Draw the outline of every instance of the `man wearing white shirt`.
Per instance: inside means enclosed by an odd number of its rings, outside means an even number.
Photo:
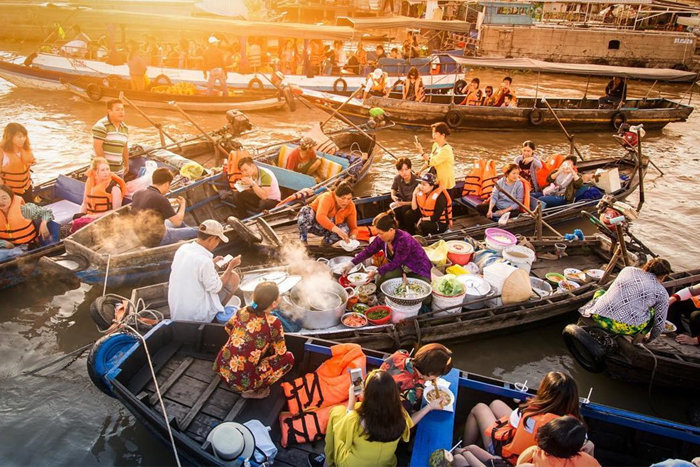
[[[168,297],[171,319],[181,321],[212,322],[218,312],[224,311],[223,303],[227,303],[237,288],[240,282],[239,276],[233,271],[241,262],[240,255],[229,262],[224,273],[220,278],[215,263],[224,258],[220,257],[214,258],[212,252],[221,242],[228,243],[228,239],[224,234],[224,230],[221,224],[214,220],[206,220],[200,225],[197,240],[183,245],[177,250],[172,264],[169,284]]]

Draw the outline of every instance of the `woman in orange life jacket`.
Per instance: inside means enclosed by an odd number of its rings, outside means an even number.
[[[537,193],[541,191],[537,180],[537,172],[543,167],[541,159],[535,152],[536,147],[534,142],[528,140],[523,143],[521,155],[516,156],[514,163],[517,164],[520,170],[520,176],[530,182],[531,189],[531,193]]]
[[[365,466],[394,467],[397,463],[395,452],[399,440],[408,441],[410,437],[410,429],[422,419],[428,412],[440,408],[443,397],[431,402],[413,415],[409,415],[402,405],[398,388],[390,374],[382,370],[374,370],[367,375],[360,398],[362,402],[357,403],[353,384],[349,386],[347,407],[337,406],[330,411],[323,456],[313,453],[309,454],[309,466],[314,467],[329,466],[346,467]]]
[[[87,173],[88,179],[86,183],[84,197],[80,212],[86,214],[86,217],[94,219],[98,218],[122,206],[123,197],[126,191],[126,186],[122,180],[111,172],[108,161],[103,158],[97,157],[92,160],[90,168]]]
[[[4,130],[2,139],[0,142],[0,184],[5,184],[12,188],[13,192],[19,195],[28,203],[33,202],[33,190],[30,169],[36,162],[32,152],[27,130],[24,126],[18,123],[9,123]]]
[[[535,436],[540,427],[559,416],[571,415],[582,421],[579,406],[578,388],[573,378],[561,372],[550,372],[542,380],[535,396],[522,403],[514,410],[498,398],[489,405],[480,402],[474,406],[467,419],[463,441],[463,445],[468,446],[479,442],[489,454],[501,456],[513,465],[524,449],[536,444]],[[592,443],[587,447],[592,449]]]
[[[451,200],[445,189],[439,185],[435,175],[431,173],[426,173],[420,179],[420,183],[414,191],[412,200],[413,218],[415,222],[417,232],[423,236],[432,235],[445,232],[448,228],[451,220]]]
[[[10,186],[4,184],[0,186],[0,261],[22,254],[25,250],[25,246],[30,249],[40,246],[45,246],[59,241],[59,225],[53,222],[53,214],[50,209],[31,203],[25,203],[20,196],[15,194]]]
[[[277,284],[273,282],[262,282],[255,287],[251,304],[237,311],[224,327],[230,337],[218,354],[213,367],[229,387],[240,393],[243,398],[258,399],[266,398],[270,393],[270,387],[292,369],[294,362],[293,354],[287,351],[282,325],[278,318],[271,314],[281,301]]]
[[[522,203],[524,202],[525,188],[523,181],[520,178],[520,170],[517,164],[511,163],[504,167],[504,176],[496,183],[489,201],[476,206],[476,210],[482,215],[490,219],[496,220],[508,212],[513,212],[517,214],[521,207],[504,194],[505,191],[514,198]]]

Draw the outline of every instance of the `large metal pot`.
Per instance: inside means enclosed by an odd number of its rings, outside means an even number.
[[[351,256],[339,256],[330,259],[322,258],[318,258],[317,262],[326,264],[329,268],[334,277],[339,277],[343,274],[342,266],[350,261],[355,258]]]
[[[282,308],[285,313],[299,321],[303,328],[310,329],[326,329],[340,324],[340,318],[345,312],[348,298],[355,294],[352,288],[344,288],[338,283],[331,281],[319,284],[317,281],[309,282],[302,281],[292,289],[289,294],[283,297]],[[324,301],[329,302],[335,302],[336,306],[330,308],[322,309]],[[307,296],[309,290],[313,290],[313,296]]]

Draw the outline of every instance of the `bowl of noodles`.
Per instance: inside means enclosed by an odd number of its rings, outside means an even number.
[[[442,397],[444,398],[444,401],[440,408],[441,410],[452,411],[454,410],[454,405],[455,397],[453,392],[449,388],[439,385],[437,387],[437,391],[434,386],[427,384],[423,392],[423,398],[426,404],[431,402]]]

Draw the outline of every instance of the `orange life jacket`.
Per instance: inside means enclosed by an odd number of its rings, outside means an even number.
[[[238,163],[241,158],[246,157],[250,157],[250,153],[245,150],[240,150],[238,151],[234,150],[229,153],[228,160],[226,167],[226,174],[228,181],[230,187],[235,189],[235,182],[242,178],[242,173],[238,167]]]
[[[31,185],[30,165],[25,162],[22,157],[12,153],[7,153],[3,151],[9,162],[6,166],[2,167],[3,158],[0,158],[0,175],[2,178],[4,183],[10,187],[14,193],[21,196]]]
[[[499,178],[496,170],[495,161],[491,160],[486,161],[482,175],[481,190],[480,194],[481,198],[485,201],[490,199],[494,186]]]
[[[349,387],[351,383],[349,371],[352,368],[361,368],[365,373],[366,365],[366,357],[358,344],[336,344],[330,348],[332,357],[321,364],[316,370],[290,382],[283,382],[281,385],[288,404],[288,412],[283,412],[280,416],[282,435],[281,444],[286,447],[287,443],[317,439],[325,432],[327,426],[329,409],[347,401]]]
[[[440,217],[438,222],[450,225],[452,224],[452,201],[448,193],[444,188],[436,187],[430,194],[419,193],[416,197],[416,202],[423,217],[432,217],[435,210],[436,202],[442,192],[444,193],[447,199],[447,207]]]
[[[112,173],[110,179],[104,182],[97,184],[95,180],[93,171],[89,170],[86,174],[87,178],[85,189],[87,200],[87,213],[92,214],[106,212],[113,209],[113,198],[110,187],[113,183],[119,186],[122,193],[122,197],[126,195],[127,190],[126,185],[122,179],[116,175]]]
[[[372,83],[370,90],[370,92],[384,92],[386,88],[386,81],[387,74],[383,73],[380,79],[376,80],[372,74],[368,74],[368,79],[370,79]]]
[[[541,169],[537,170],[537,181],[540,188],[542,189],[547,186],[547,178],[551,172],[560,167],[565,158],[564,155],[557,154],[552,156],[547,160],[543,162]]]
[[[19,196],[15,196],[9,208],[7,216],[0,210],[0,239],[8,241],[16,245],[25,244],[32,242],[37,238],[38,232],[32,220],[25,218],[21,212],[21,207],[25,201]]]
[[[481,99],[481,90],[477,89],[478,90],[469,90],[466,96],[463,100],[459,105],[476,106],[480,105]]]
[[[507,415],[496,421],[492,426],[485,430],[485,435],[491,438],[495,453],[510,462],[514,464],[521,453],[529,447],[537,444],[536,439],[536,435],[540,427],[560,416],[550,413],[535,415],[528,418],[534,422],[534,428],[531,434],[525,428],[524,421],[527,414],[522,413],[517,429],[510,424],[510,414]]]
[[[372,226],[362,226],[358,228],[358,232],[356,238],[358,240],[367,242],[372,237],[377,235],[377,229]]]
[[[479,159],[475,164],[474,168],[470,172],[465,178],[465,182],[463,187],[462,196],[480,196],[481,194],[483,173],[485,169],[486,161],[485,159]]]
[[[526,207],[530,208],[530,201],[531,185],[530,181],[520,176],[520,180],[523,184],[523,197],[522,204]],[[520,208],[521,211],[526,212],[524,209]]]

